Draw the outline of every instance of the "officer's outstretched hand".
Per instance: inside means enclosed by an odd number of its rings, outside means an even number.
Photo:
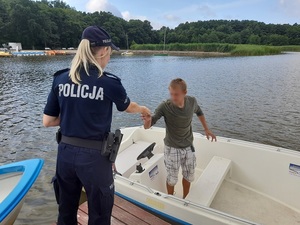
[[[151,111],[146,107],[145,106],[141,106],[141,114],[146,115],[151,115]]]
[[[150,110],[147,107],[138,105],[136,102],[131,102],[127,109],[125,111],[128,113],[136,113],[147,114],[151,114]]]
[[[149,111],[146,110],[144,113],[141,113],[141,119],[142,119],[144,123],[144,127],[145,129],[149,129],[151,126],[152,119],[150,110],[148,109]]]

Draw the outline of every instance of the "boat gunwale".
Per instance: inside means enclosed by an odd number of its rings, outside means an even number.
[[[258,148],[262,150],[265,150],[273,152],[284,153],[299,156],[300,158],[300,152],[292,149],[288,149],[283,147],[276,146],[260,143],[243,140],[242,140],[231,138],[221,136],[217,136],[218,142],[220,141],[223,143],[229,143],[243,146],[247,147]],[[126,129],[130,129],[134,130],[130,133],[129,137],[123,140],[124,142],[128,140],[138,129],[140,129],[144,130],[143,126],[135,126],[133,127],[121,127],[121,130]],[[161,132],[165,132],[165,127],[160,127],[154,126],[146,130],[155,130]],[[195,138],[206,138],[207,137],[199,132],[193,132],[194,139]]]
[[[26,195],[33,184],[36,180],[41,170],[45,160],[39,159],[31,159],[4,165],[0,167],[0,174],[6,174],[10,172],[23,172],[23,173],[19,181],[13,190],[9,194],[0,204],[1,208],[0,213],[0,223],[5,220],[8,215],[15,209]],[[5,171],[3,172],[1,173],[1,171]]]
[[[218,216],[221,216],[225,218],[230,219],[247,224],[252,225],[259,225],[258,223],[235,216],[212,208],[183,199],[175,196],[169,195],[159,191],[155,191],[151,188],[147,186],[119,175],[116,175],[114,179],[116,180],[120,179],[124,181],[128,182],[129,185],[142,188],[148,191],[149,194],[153,194],[156,197],[162,197],[163,199],[167,199],[176,201],[187,207],[191,206],[195,209],[201,209],[208,212]],[[115,192],[123,196],[124,195],[117,191]],[[129,197],[125,197],[129,200],[132,198]],[[135,202],[137,202],[136,200],[132,199]],[[144,205],[141,202],[140,205]],[[160,211],[155,209],[154,209],[156,211]]]
[[[22,176],[23,172],[24,171],[17,171],[13,172],[1,173],[1,168],[0,170],[0,181],[3,180],[14,177],[21,176]]]

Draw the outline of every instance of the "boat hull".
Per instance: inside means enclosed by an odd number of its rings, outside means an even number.
[[[10,57],[13,55],[11,53],[7,52],[1,52],[0,50],[0,57]]]
[[[127,51],[120,54],[123,56],[133,56],[135,54],[132,52]]]
[[[23,198],[19,203],[8,215],[0,224],[3,225],[13,225],[17,218],[21,210],[25,200],[25,198]]]
[[[212,204],[204,205],[198,202],[197,197],[187,200],[182,199],[182,189],[179,181],[175,187],[175,196],[166,195],[165,182],[166,173],[163,159],[165,128],[153,128],[147,131],[140,127],[122,128],[123,140],[116,163],[117,169],[124,175],[115,177],[115,184],[117,194],[136,204],[179,224],[190,224],[221,225],[234,224],[238,225],[247,224],[297,224],[300,218],[300,201],[297,189],[300,183],[300,177],[290,169],[290,165],[300,165],[300,152],[259,144],[226,138],[218,137],[218,142],[214,143],[207,141],[205,136],[194,132],[194,145],[196,150],[197,164],[195,180],[192,184],[191,190],[196,187],[195,183],[201,178],[212,159],[216,156],[231,160],[231,168],[225,179],[217,190],[217,194],[213,198]],[[144,150],[146,146],[156,141],[156,146],[153,151],[154,155],[151,159],[136,160],[137,155]],[[225,201],[219,193],[233,197],[235,201],[228,200],[230,210],[222,209]],[[135,165],[141,163],[145,171],[141,173],[135,173]],[[272,213],[282,208],[282,214],[275,215]],[[260,213],[265,212],[270,214],[259,218]],[[225,190],[229,187],[233,187],[230,193]],[[269,204],[263,204],[265,200]],[[233,192],[237,190],[242,193]],[[130,150],[130,154],[125,154]],[[296,219],[286,219],[286,217]],[[263,206],[267,208],[259,208]]]
[[[13,224],[17,217],[22,207],[25,198],[28,192],[33,184],[37,178],[42,168],[44,160],[39,159],[32,159],[5,165],[0,167],[0,225],[9,225]]]

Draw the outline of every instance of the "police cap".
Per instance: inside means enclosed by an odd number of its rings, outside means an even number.
[[[114,50],[118,51],[121,49],[119,48],[113,44],[110,36],[104,29],[98,26],[94,25],[95,26],[90,26],[85,29],[82,34],[82,39],[86,39],[90,41],[90,45],[91,47],[102,46],[109,46]]]

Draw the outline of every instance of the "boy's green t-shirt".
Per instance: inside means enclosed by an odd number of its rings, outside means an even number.
[[[166,127],[166,136],[164,140],[165,145],[176,148],[184,148],[189,147],[193,145],[193,138],[192,127],[191,125],[194,112],[198,116],[202,116],[203,113],[195,98],[190,96],[186,96],[185,99],[184,107],[180,108],[174,105],[170,100],[164,101],[159,105],[155,111],[155,113],[152,117],[152,121],[151,125],[153,125],[163,116],[165,121]]]

